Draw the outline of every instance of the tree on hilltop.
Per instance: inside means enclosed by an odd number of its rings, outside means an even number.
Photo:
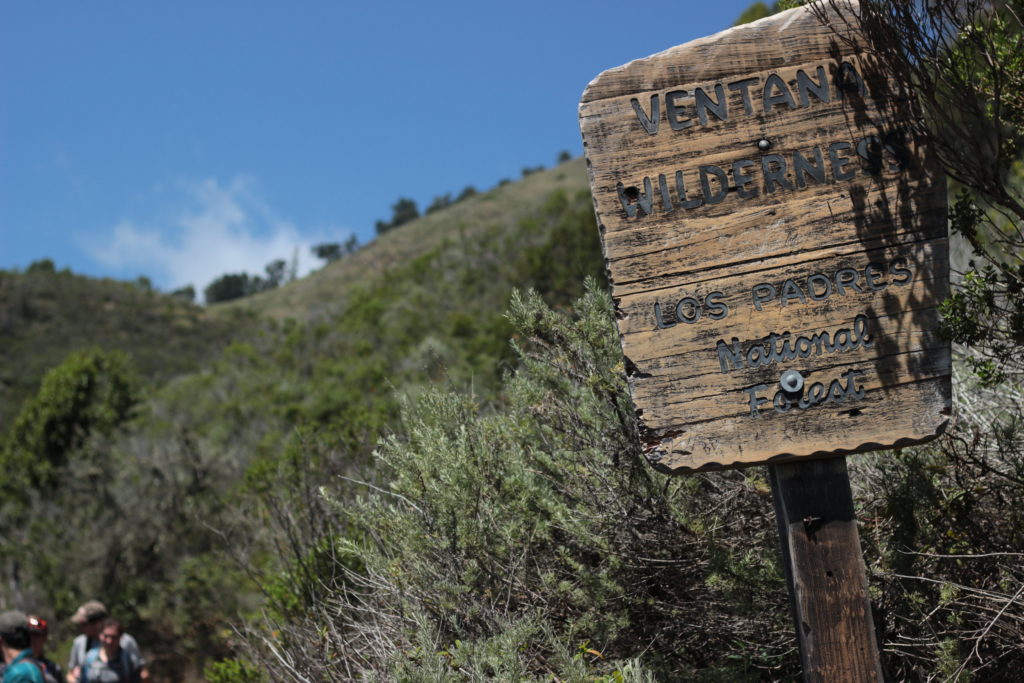
[[[382,234],[418,218],[420,214],[415,200],[409,198],[401,197],[392,206],[392,218],[390,222],[377,221],[375,227],[378,234]]]
[[[340,243],[324,243],[315,245],[311,249],[312,253],[318,258],[328,263],[335,261],[341,258],[342,254],[342,248]]]

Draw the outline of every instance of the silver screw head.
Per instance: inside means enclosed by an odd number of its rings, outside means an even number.
[[[800,372],[792,369],[782,373],[779,384],[783,391],[793,393],[801,391],[804,385],[804,378]]]
[[[761,138],[757,143],[758,149],[762,151],[767,151],[771,146],[771,141],[766,138]]]

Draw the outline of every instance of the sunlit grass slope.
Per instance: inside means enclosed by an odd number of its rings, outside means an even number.
[[[244,309],[280,319],[292,317],[302,319],[318,318],[340,309],[346,298],[348,288],[353,285],[369,286],[419,257],[439,248],[449,253],[449,257],[458,259],[460,247],[494,241],[495,236],[518,234],[522,220],[533,215],[538,207],[553,193],[560,190],[571,197],[588,190],[584,161],[581,157],[545,171],[533,173],[519,181],[506,184],[404,225],[381,236],[352,255],[335,262],[306,277],[278,289],[211,307],[216,312]],[[511,259],[515,253],[503,255],[496,251],[489,257]]]

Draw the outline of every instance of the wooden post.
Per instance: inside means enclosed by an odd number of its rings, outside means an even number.
[[[854,513],[852,494],[844,456],[824,460],[798,461],[768,466],[779,530],[780,540],[805,682],[843,682],[882,681],[879,654],[867,591],[867,581]]]

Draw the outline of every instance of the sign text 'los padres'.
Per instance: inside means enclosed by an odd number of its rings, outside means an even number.
[[[924,441],[942,432],[950,411],[950,350],[936,332],[936,306],[948,291],[945,184],[926,147],[903,132],[909,96],[855,45],[843,44],[807,10],[799,8],[604,72],[589,85],[580,104],[581,127],[630,383],[644,447],[651,461],[668,472],[751,464],[773,459],[838,454]]]

